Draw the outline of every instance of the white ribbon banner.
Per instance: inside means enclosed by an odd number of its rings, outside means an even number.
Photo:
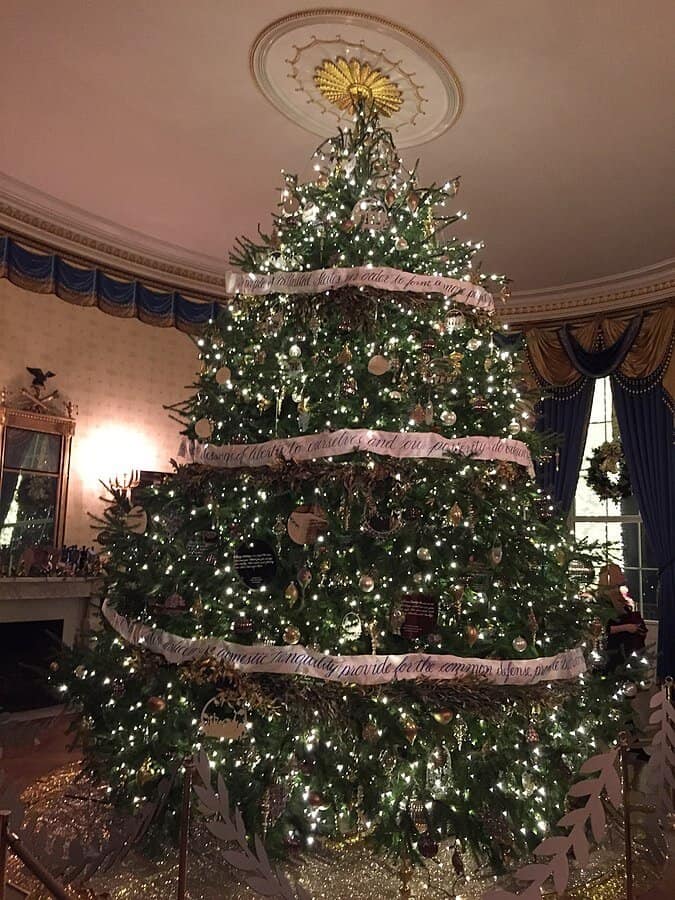
[[[499,685],[527,685],[551,681],[573,680],[586,671],[585,657],[579,647],[553,656],[534,659],[502,660],[458,657],[449,655],[418,653],[394,655],[330,655],[301,646],[241,645],[215,638],[190,639],[126,618],[115,611],[107,599],[102,606],[103,614],[114,629],[129,643],[161,655],[170,663],[177,665],[211,656],[241,672],[306,676],[334,682],[370,685],[415,679],[453,681],[471,678]]]
[[[227,294],[262,295],[277,293],[295,294],[316,293],[337,289],[346,286],[367,286],[393,292],[433,293],[442,295],[460,303],[490,312],[494,312],[494,300],[491,294],[479,285],[444,276],[417,274],[386,267],[364,267],[335,268],[296,272],[250,273],[226,272],[225,279]]]
[[[397,458],[442,458],[451,454],[458,454],[480,460],[510,461],[522,465],[532,477],[534,470],[529,448],[521,441],[490,436],[472,436],[450,439],[434,433],[372,431],[368,429],[344,429],[290,438],[281,438],[259,443],[220,446],[183,440],[177,455],[188,462],[221,468],[272,466],[283,460],[306,460],[331,457],[359,451],[365,451]]]

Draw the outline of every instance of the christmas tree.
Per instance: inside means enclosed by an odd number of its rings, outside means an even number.
[[[584,588],[589,562],[533,479],[532,459],[544,453],[519,355],[503,339],[492,297],[507,294],[505,278],[483,273],[476,260],[481,244],[441,236],[465,215],[450,209],[460,181],[424,188],[404,165],[373,107],[357,106],[353,126],[317,149],[310,181],[286,174],[272,234],[239,241],[232,260],[246,275],[232,279],[234,298],[198,342],[201,371],[190,400],[174,408],[184,426],[183,458],[174,475],[142,492],[136,508],[118,491],[105,515],[101,539],[107,549],[106,626],[91,637],[91,647],[53,676],[82,712],[86,761],[110,784],[113,797],[132,806],[151,796],[157,780],[199,745],[241,809],[249,832],[264,834],[268,849],[281,855],[342,835],[366,834],[375,846],[417,858],[435,856],[441,841],[502,866],[534,846],[557,815],[579,764],[605,739],[614,739],[625,700],[620,685],[586,668],[607,615]],[[174,826],[177,799],[164,824]]]

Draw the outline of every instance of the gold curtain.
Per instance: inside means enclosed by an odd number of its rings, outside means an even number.
[[[645,311],[642,323],[636,338],[622,363],[617,370],[623,376],[633,379],[645,379],[663,365],[661,382],[672,406],[675,402],[675,361],[673,351],[675,340],[675,303],[671,303],[655,310]],[[560,342],[559,327],[551,328],[532,328],[526,332],[528,359],[538,379],[554,387],[562,388],[569,387],[582,377]],[[635,316],[625,313],[618,316],[597,317],[590,321],[571,326],[570,332],[584,350],[591,351],[600,344],[605,347],[612,346],[623,334]]]

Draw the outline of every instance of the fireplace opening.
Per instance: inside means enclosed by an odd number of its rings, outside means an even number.
[[[17,712],[42,708],[59,704],[59,699],[47,684],[46,676],[49,665],[57,656],[63,632],[63,620],[45,620],[39,621],[0,623],[0,712]]]

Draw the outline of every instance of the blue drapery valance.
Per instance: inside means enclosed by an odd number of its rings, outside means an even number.
[[[0,240],[0,276],[25,289],[41,293],[52,293],[71,303],[82,306],[96,306],[104,312],[119,317],[136,318],[145,323],[160,327],[174,327],[186,333],[197,333],[218,313],[219,303],[215,300],[202,301],[185,297],[177,291],[165,291],[150,287],[138,281],[126,281],[113,277],[95,266],[75,265],[56,253],[43,253],[26,247],[8,235],[1,235]]]

